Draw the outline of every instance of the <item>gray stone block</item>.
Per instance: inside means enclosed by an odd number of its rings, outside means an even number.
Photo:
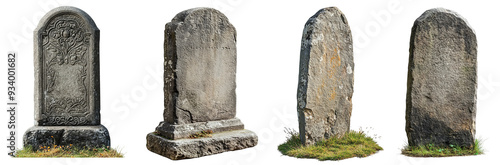
[[[352,104],[351,100],[353,95],[354,71],[353,51],[351,31],[346,18],[342,12],[336,7],[328,7],[320,10],[307,21],[304,28],[300,56],[300,65],[297,95],[297,109],[299,121],[299,132],[302,143],[308,145],[313,144],[320,140],[334,136],[341,136],[348,132],[350,127],[350,119],[352,108]]]
[[[233,119],[213,121],[204,122],[200,122],[188,124],[176,125],[170,124],[166,122],[160,122],[159,126],[156,128],[156,132],[162,136],[171,139],[178,139],[187,138],[191,135],[203,131],[211,130],[215,133],[236,130],[241,130],[245,128],[243,124],[238,118],[233,118]]]
[[[100,125],[96,126],[35,126],[28,129],[24,135],[23,140],[25,146],[31,146],[35,151],[41,147],[46,146],[48,147],[53,145],[64,146],[70,146],[91,148],[98,147],[106,147],[110,146],[110,139],[108,131],[104,126]]]
[[[194,158],[215,154],[224,152],[229,151],[238,150],[250,147],[257,145],[258,141],[256,134],[251,131],[245,130],[235,130],[237,131],[222,132],[213,134],[212,137],[207,138],[189,139],[185,139],[171,140],[163,137],[159,135],[152,133],[147,134],[147,146],[148,150],[158,154],[169,158],[174,160]]]
[[[236,95],[235,91],[236,87],[236,30],[228,20],[225,15],[214,9],[208,8],[194,8],[182,12],[176,15],[165,27],[165,43],[164,47],[165,51],[164,76],[165,82],[164,86],[165,102],[164,120],[169,123],[176,124],[184,124],[209,121],[230,119],[235,117],[236,111]]]
[[[198,157],[255,146],[257,142],[257,136],[252,132],[244,129],[243,123],[235,117],[236,111],[236,31],[225,15],[212,8],[195,8],[179,12],[165,27],[164,58],[164,120],[160,123],[155,132],[147,135],[147,148],[151,151],[171,159],[181,159]],[[209,130],[214,132],[212,137],[197,139],[186,139],[191,135]]]
[[[408,74],[408,84],[406,106],[406,130],[409,146],[415,146],[433,144],[437,146],[444,146],[455,145],[469,147],[474,146],[476,106],[477,72],[477,42],[475,33],[465,19],[454,12],[446,9],[437,8],[428,10],[421,15],[414,23],[411,35]]]

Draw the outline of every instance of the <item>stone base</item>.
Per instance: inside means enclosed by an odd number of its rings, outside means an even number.
[[[63,146],[67,146],[71,145],[77,147],[82,147],[93,148],[97,147],[110,146],[110,139],[108,130],[102,125],[96,126],[35,126],[28,129],[24,135],[23,140],[25,146],[32,146],[34,150],[36,150],[44,146],[50,146],[54,145]]]
[[[251,131],[247,130],[237,130],[235,131],[231,131],[212,134],[212,137],[201,138],[195,139],[186,139],[170,140],[163,137],[155,133],[149,133],[147,136],[147,146],[148,150],[158,154],[174,160],[194,158],[215,154],[219,153],[247,148],[257,145],[258,139],[255,133]]]
[[[232,119],[220,120],[217,121],[199,122],[187,124],[176,125],[164,122],[160,122],[159,126],[157,126],[156,131],[158,134],[169,139],[180,139],[187,138],[191,135],[203,131],[210,130],[214,133],[230,131],[236,130],[240,130],[244,129],[244,125],[237,117]]]

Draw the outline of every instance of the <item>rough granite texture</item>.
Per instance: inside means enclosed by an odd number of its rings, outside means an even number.
[[[165,27],[165,48],[164,76],[165,82],[164,87],[165,101],[164,120],[169,123],[174,124],[182,124],[229,119],[234,118],[236,113],[236,96],[235,92],[236,86],[236,30],[224,15],[215,9],[207,8],[194,8],[182,12],[176,15]]]
[[[300,57],[300,65],[297,98],[297,109],[299,121],[299,128],[300,138],[303,144],[308,145],[313,144],[320,140],[334,136],[341,136],[348,132],[350,127],[350,119],[352,108],[352,104],[351,100],[353,93],[353,75],[354,69],[352,39],[350,28],[344,15],[337,7],[328,7],[320,10],[306,22],[303,33]]]
[[[157,126],[156,131],[160,135],[169,139],[177,139],[188,138],[190,135],[201,132],[201,131],[210,130],[214,133],[229,131],[236,130],[240,130],[244,129],[244,125],[238,118],[233,118],[233,119],[202,122],[193,123],[189,124],[177,125],[171,124],[164,122],[160,122],[159,126]]]
[[[97,126],[36,126],[32,127],[26,131],[23,138],[24,146],[32,146],[33,150],[37,150],[42,146],[50,146],[54,145],[63,146],[68,146],[71,144],[71,146],[92,148],[97,147],[105,147],[110,146],[110,139],[108,131],[103,125],[99,125]]]
[[[244,125],[239,119],[235,118],[236,110],[236,31],[223,14],[213,8],[195,8],[180,12],[165,26],[164,61],[164,121],[160,122],[155,132],[147,135],[147,148],[151,151],[171,159],[181,159],[198,157],[255,146],[258,140],[256,134],[244,129]],[[186,139],[191,135],[208,130],[214,133],[212,137],[197,139]]]
[[[449,146],[450,144],[468,147],[472,147],[474,143],[476,107],[477,71],[477,42],[475,33],[466,20],[453,11],[439,8],[427,10],[414,22],[411,35],[408,80],[406,118],[406,129],[409,146],[432,144],[439,146]]]
[[[35,75],[34,110],[35,126],[29,129],[24,136],[24,145],[33,145],[35,150],[40,145],[67,145],[72,144],[77,147],[94,147],[109,146],[110,142],[109,134],[106,128],[100,124],[100,99],[99,66],[99,30],[90,16],[80,9],[74,7],[62,6],[49,11],[40,21],[34,32],[34,57]]]
[[[258,141],[256,134],[251,131],[245,130],[239,130],[235,131],[231,131],[213,134],[211,138],[186,139],[174,140],[170,140],[150,132],[147,136],[147,146],[148,150],[158,154],[169,158],[175,160],[182,159],[186,159],[200,157],[224,152],[242,149],[250,147],[257,145]]]

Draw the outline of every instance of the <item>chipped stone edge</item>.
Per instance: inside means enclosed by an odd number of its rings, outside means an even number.
[[[311,110],[307,108],[307,93],[309,84],[309,70],[310,52],[311,46],[316,45],[316,43],[310,39],[306,39],[317,29],[313,29],[313,25],[317,23],[317,19],[321,14],[328,13],[333,15],[333,12],[337,12],[340,14],[341,18],[347,26],[350,32],[350,27],[347,19],[344,14],[340,9],[335,6],[323,8],[318,11],[312,16],[308,19],[304,26],[302,35],[299,67],[299,71],[297,93],[297,113],[299,124],[299,136],[302,144],[307,145],[313,144],[311,140],[307,138],[305,134],[306,130],[305,111]],[[353,70],[354,68],[349,65],[349,74],[353,74]],[[304,74],[300,71],[303,70]],[[351,35],[351,41],[352,39],[352,33]]]
[[[253,132],[248,130],[240,130],[224,132],[214,134],[210,137],[194,139],[185,139],[171,140],[161,136],[154,133],[149,133],[146,138],[147,142],[146,146],[148,150],[155,153],[173,160],[188,159],[211,155],[225,152],[230,151],[239,150],[252,147],[257,145],[258,141],[258,136]]]
[[[411,137],[410,132],[413,131],[410,125],[411,121],[410,116],[411,112],[410,110],[413,105],[411,102],[412,98],[411,93],[414,79],[413,72],[414,64],[410,61],[412,61],[414,57],[413,53],[415,48],[414,47],[414,41],[416,29],[418,24],[426,19],[433,14],[439,13],[448,14],[452,15],[459,20],[463,21],[475,36],[477,36],[475,31],[470,24],[466,18],[456,12],[452,10],[440,7],[428,9],[417,18],[412,26],[410,40],[409,57],[409,61],[407,75],[407,84],[405,114],[405,130],[408,140],[409,146],[416,146],[416,144],[411,144],[413,140],[410,140]],[[474,126],[472,133],[475,140],[475,134],[476,130],[475,126]],[[473,125],[475,125],[476,120],[474,115]],[[476,96],[477,94],[477,83],[475,87],[476,89]],[[475,111],[477,111],[477,107],[475,106]],[[476,74],[476,80],[478,75]],[[477,37],[476,42],[477,44]],[[476,67],[477,69],[477,62]],[[476,105],[477,106],[477,102]]]
[[[234,119],[220,120],[216,121],[200,122],[185,124],[178,125],[172,124],[162,121],[156,128],[156,132],[165,137],[169,139],[179,139],[186,138],[195,133],[203,131],[210,130],[215,133],[235,130],[239,130],[244,129],[244,124],[237,118],[232,118]]]
[[[51,135],[55,144],[50,144],[52,145],[65,146],[69,145],[73,145],[76,147],[86,147],[90,148],[97,147],[110,146],[111,144],[109,133],[106,127],[102,125],[98,125],[96,126],[34,126],[28,129],[25,133],[23,137],[23,143],[24,147],[31,146],[33,150],[37,150],[41,146],[45,145],[42,140]],[[93,132],[95,136],[89,141],[85,143],[91,144],[93,145],[87,145],[83,146],[77,144],[83,142],[79,141],[70,141],[66,140],[68,136],[75,136],[70,134],[74,131],[80,132],[89,131]],[[27,140],[29,137],[33,137],[34,141]],[[101,137],[104,141],[99,140]],[[44,133],[40,133],[41,130]],[[69,131],[70,133],[65,133]]]
[[[456,12],[455,11],[440,7],[436,8],[434,8],[426,10],[426,11],[415,20],[420,22],[420,21],[424,20],[432,14],[439,13],[443,13],[450,14],[464,21],[467,26],[471,29],[474,34],[476,34],[475,30],[472,27],[465,17],[462,16]]]

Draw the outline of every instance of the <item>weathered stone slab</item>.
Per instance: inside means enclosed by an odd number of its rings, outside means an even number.
[[[181,124],[229,119],[234,118],[236,113],[236,96],[235,91],[236,85],[235,81],[236,69],[236,30],[224,15],[215,9],[207,8],[193,8],[195,9],[186,10],[176,15],[165,27],[165,67],[164,74],[165,82],[164,86],[165,100],[165,104],[164,119],[169,123]]]
[[[476,105],[477,71],[477,42],[475,33],[464,18],[452,11],[440,8],[426,10],[414,23],[411,34],[407,97],[406,104],[406,129],[409,146],[432,144],[439,146],[459,145],[460,146],[470,147],[474,145]]]
[[[251,131],[247,130],[235,130],[237,131],[226,132],[215,134],[212,137],[208,138],[188,139],[172,140],[167,139],[159,135],[150,132],[147,136],[147,146],[148,150],[158,154],[169,158],[174,160],[183,159],[195,158],[229,151],[238,150],[255,146],[258,143],[256,134]]]
[[[239,130],[244,129],[244,125],[237,117],[232,119],[203,122],[199,122],[187,124],[177,125],[164,122],[161,122],[156,129],[160,135],[169,139],[177,139],[188,138],[190,135],[201,132],[201,131],[210,130],[216,133],[218,132],[222,132],[234,130]]]
[[[99,101],[100,97],[99,88],[99,49],[99,30],[89,15],[79,9],[72,7],[60,7],[52,10],[43,17],[35,31],[34,41],[35,45],[35,125],[46,126],[75,125],[96,125],[100,124]]]
[[[100,123],[100,99],[99,76],[99,30],[90,16],[82,10],[72,7],[64,6],[53,9],[41,19],[34,33],[35,51],[34,55],[35,73],[35,126],[26,131],[24,144],[36,146],[43,144],[49,139],[45,135],[50,135],[56,137],[61,131],[65,134],[77,135],[77,140],[86,140],[74,144],[83,144],[88,147],[87,143],[98,146],[102,145],[109,146],[109,135],[106,129]],[[53,144],[60,145],[66,141],[75,142],[70,136],[63,136]],[[85,136],[107,137],[97,141],[91,140],[93,137],[82,138]],[[92,127],[100,127],[96,130]],[[76,126],[74,127],[64,127],[66,126]],[[82,128],[75,127],[80,125]],[[78,133],[79,129],[83,132]]]
[[[354,68],[352,38],[350,28],[344,15],[337,7],[328,7],[320,10],[306,22],[303,33],[300,60],[300,65],[297,98],[297,107],[299,122],[299,131],[301,140],[303,144],[309,145],[323,139],[338,135],[341,136],[348,132],[350,127],[350,119],[352,108],[352,104],[351,100],[353,92],[353,74]]]
[[[225,16],[217,10],[209,8],[194,8],[179,13],[165,26],[164,91],[165,96],[164,109],[164,121],[160,123],[155,132],[147,135],[147,148],[151,151],[171,159],[181,159],[198,157],[255,146],[258,140],[257,136],[252,132],[244,129],[244,125],[239,119],[235,118],[236,110],[236,96],[235,92],[236,84],[236,31]],[[213,132],[212,137],[199,139],[186,139],[191,135],[209,130]]]
[[[33,149],[39,149],[39,147],[56,145],[61,146],[74,146],[90,148],[99,147],[105,147],[110,146],[110,139],[108,131],[103,125],[99,125],[97,126],[44,126],[32,127],[26,131],[23,141],[25,146],[29,145],[33,147]]]

